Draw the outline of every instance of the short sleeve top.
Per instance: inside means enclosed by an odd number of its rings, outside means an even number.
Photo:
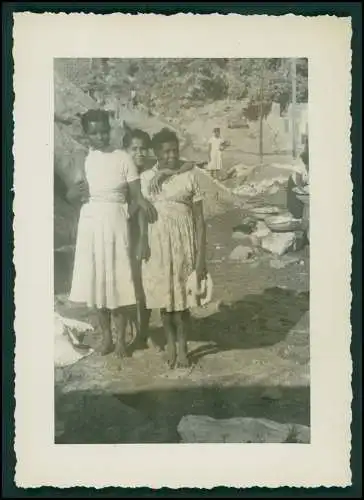
[[[125,189],[127,184],[139,179],[139,175],[136,167],[130,155],[121,150],[116,150],[107,153],[95,150],[91,150],[86,158],[85,167],[85,172],[88,183],[91,198],[95,196],[100,197],[120,193],[125,193]]]
[[[163,182],[161,192],[153,196],[149,191],[149,186],[151,181],[156,174],[157,170],[156,165],[155,167],[142,173],[141,178],[141,185],[143,196],[152,202],[165,201],[180,203],[191,205],[204,199],[201,191],[200,184],[197,172],[195,168],[180,174],[174,175]]]

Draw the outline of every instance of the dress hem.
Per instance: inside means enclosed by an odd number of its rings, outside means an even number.
[[[115,305],[111,306],[106,304],[101,304],[93,303],[82,300],[78,300],[69,298],[68,300],[73,303],[78,304],[82,304],[87,307],[91,309],[103,309],[114,310],[125,307],[136,306],[136,301],[120,304],[115,306]]]

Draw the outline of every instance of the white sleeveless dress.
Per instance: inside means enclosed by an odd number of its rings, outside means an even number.
[[[222,155],[221,146],[224,140],[220,137],[211,137],[209,141],[209,143],[211,146],[211,159],[207,166],[206,165],[206,170],[213,171],[220,171],[222,168]]]
[[[127,184],[138,179],[137,170],[131,158],[126,152],[119,150],[107,153],[91,150],[86,158],[85,167],[85,174],[89,186],[90,196],[88,203],[82,206],[79,220],[72,285],[69,300],[84,303],[91,307],[114,309],[136,303],[129,252],[130,248],[128,225]]]

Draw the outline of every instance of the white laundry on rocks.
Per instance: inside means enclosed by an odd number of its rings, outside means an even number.
[[[80,333],[84,333],[93,329],[91,325],[87,323],[62,317],[59,313],[55,312],[54,319],[54,363],[56,368],[62,368],[73,364],[86,356],[90,355],[94,351],[90,348],[86,348],[78,351],[77,348],[81,344],[74,332]]]

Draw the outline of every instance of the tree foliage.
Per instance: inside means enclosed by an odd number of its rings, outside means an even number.
[[[269,59],[228,59],[224,58],[214,59],[142,59],[94,59],[78,84],[92,95],[96,91],[106,94],[115,93],[121,97],[129,95],[131,85],[139,91],[139,100],[148,102],[152,95],[158,105],[173,112],[174,108],[183,107],[192,107],[204,103],[227,98],[240,100],[244,99],[251,108],[260,106],[262,97],[264,107],[270,106],[272,102],[279,102],[283,108],[292,100],[292,89],[290,60],[281,58]],[[296,93],[298,102],[308,102],[308,59],[297,59]]]

